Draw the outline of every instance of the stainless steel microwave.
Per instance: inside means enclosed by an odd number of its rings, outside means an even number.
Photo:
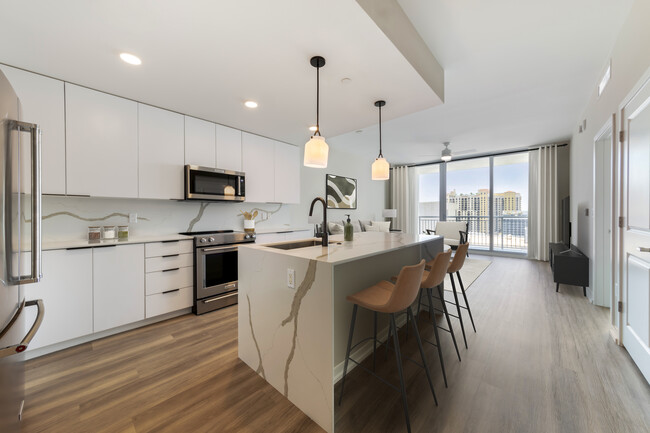
[[[245,201],[245,173],[240,172],[189,165],[185,165],[185,200],[196,200],[235,201]]]

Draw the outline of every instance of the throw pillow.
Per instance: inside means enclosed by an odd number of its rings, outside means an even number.
[[[367,227],[372,225],[370,220],[359,220],[359,224],[361,229],[361,231],[367,231]]]
[[[340,224],[334,223],[328,223],[328,227],[331,234],[342,234],[344,231],[344,226]]]
[[[383,222],[385,221],[372,221],[372,223],[371,227],[375,228],[376,227],[377,229],[373,231],[377,231],[384,232],[389,232],[390,228],[390,223],[389,221]]]
[[[351,219],[351,223],[353,227],[353,232],[358,233],[356,232],[361,232],[362,230],[361,226],[360,221]],[[345,220],[342,220],[342,224],[345,226],[347,219],[343,219]]]

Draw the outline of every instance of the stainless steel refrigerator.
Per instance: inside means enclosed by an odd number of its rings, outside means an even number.
[[[41,279],[41,233],[40,131],[37,125],[25,122],[21,117],[20,101],[5,75],[0,70],[0,285],[0,432],[20,431],[20,422],[24,401],[24,351],[40,327],[44,314],[44,308],[41,300],[25,300],[24,285],[36,283]],[[34,322],[27,323],[27,310],[31,308],[39,309]]]

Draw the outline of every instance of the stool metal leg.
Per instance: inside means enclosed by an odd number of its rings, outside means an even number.
[[[444,290],[441,285],[437,285],[439,299],[441,300],[443,310],[447,323],[457,354],[458,360],[461,361],[461,357],[459,351],[459,350],[451,322],[449,314],[447,308],[444,296]]]
[[[432,382],[429,368],[427,364],[425,355],[416,322],[412,321],[413,322],[414,332],[421,356],[424,368],[428,381],[436,406],[438,405],[436,396]],[[407,314],[412,316],[413,314],[411,308],[412,307],[408,307]],[[444,373],[444,366],[443,368],[443,375]],[[438,345],[440,344],[438,340]]]
[[[393,337],[395,353],[397,363],[398,371],[400,382],[401,396],[402,404],[406,420],[407,430],[410,433],[411,431],[410,420],[407,401],[404,377],[403,373],[401,355],[397,330],[395,319],[395,314],[391,313],[390,316],[391,326],[394,332]]]
[[[443,356],[442,352],[441,343],[439,335],[438,328],[435,318],[433,307],[430,307],[430,317],[433,327],[436,341],[436,345],[441,365],[441,367],[446,389],[448,386]],[[429,305],[433,306],[432,288],[428,288],[427,293]]]
[[[345,381],[347,372],[348,362],[350,357],[350,353],[351,349],[355,323],[358,306],[357,304],[354,304],[353,307],[352,317],[350,327],[349,336],[346,353],[346,356],[344,364],[344,370],[342,378],[340,395],[339,402],[340,407],[342,400]]]
[[[376,369],[376,356],[377,336],[377,322],[378,314],[375,310],[374,314],[373,339],[373,371],[377,370]]]
[[[461,277],[459,272],[456,272],[464,299],[470,318],[474,332],[476,332],[476,329],[474,323],[473,318],[468,300]]]
[[[462,314],[454,281],[453,274],[451,273],[447,275],[449,275],[451,282],[458,316],[460,323],[463,336],[466,349],[468,348],[465,331],[462,316]]]
[[[417,321],[419,321],[419,320],[421,309],[422,290],[422,288],[421,287],[418,293],[418,305],[415,317],[416,317]]]

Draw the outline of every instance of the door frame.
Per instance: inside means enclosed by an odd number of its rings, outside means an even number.
[[[609,146],[608,148],[609,156],[609,165],[610,201],[608,211],[610,219],[610,247],[608,252],[605,252],[607,261],[610,268],[610,279],[601,283],[609,285],[610,317],[610,322],[612,326],[612,331],[614,339],[616,340],[617,330],[615,308],[617,301],[615,291],[616,283],[615,279],[617,250],[616,247],[617,231],[615,222],[617,215],[616,189],[617,185],[616,176],[616,152],[617,146],[616,133],[617,129],[616,120],[616,114],[612,114],[611,118],[603,125],[595,135],[593,141],[593,153],[592,200],[594,212],[594,218],[591,230],[591,236],[593,240],[592,251],[592,256],[595,260],[592,264],[590,278],[593,285],[592,297],[593,295],[592,303],[599,305],[596,301],[597,295],[596,291],[598,287],[596,275],[596,260],[598,253],[596,250],[597,238],[597,221],[599,217],[599,213],[596,205],[597,201],[597,193],[596,182],[598,177],[597,168],[598,152],[597,143],[610,134]]]

